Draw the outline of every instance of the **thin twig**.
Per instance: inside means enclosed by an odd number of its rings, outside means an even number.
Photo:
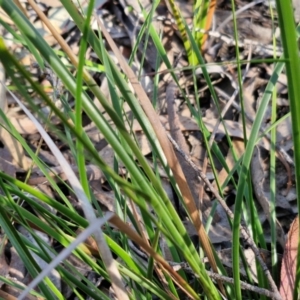
[[[242,289],[257,293],[258,294],[266,296],[272,299],[276,299],[276,297],[274,293],[266,289],[251,285],[245,282],[241,281],[241,287]],[[222,281],[228,283],[232,284],[234,283],[234,279],[229,277],[218,274],[210,271],[206,271],[209,276],[213,279]],[[186,262],[180,262],[182,263],[168,261],[168,262],[177,272],[180,268],[188,272],[192,272],[194,274],[193,270],[192,270]]]

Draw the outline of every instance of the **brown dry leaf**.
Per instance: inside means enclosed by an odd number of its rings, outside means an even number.
[[[213,221],[208,234],[213,244],[219,244],[223,242],[227,242],[232,240],[232,231],[230,227],[230,225],[228,221],[228,217],[226,213],[223,208],[219,205],[218,204]]]
[[[243,138],[243,134],[242,125],[237,122],[228,120],[224,120],[224,123],[226,127],[228,133],[231,137],[242,138]],[[180,123],[181,123],[180,127],[182,131],[200,131],[199,126],[196,122],[195,120],[190,117],[187,117],[179,116]],[[213,132],[215,126],[219,121],[218,119],[204,118],[202,119],[205,125],[210,132]],[[169,130],[169,125],[168,119],[164,116],[160,116],[160,120],[167,130]],[[223,126],[219,126],[218,129],[217,133],[220,134],[225,134],[225,131]],[[249,136],[250,131],[249,131],[247,127],[247,135]]]
[[[105,180],[105,178],[101,170],[96,165],[88,164],[90,165],[86,165],[86,170],[87,176],[89,181],[96,180]],[[28,184],[33,185],[41,184],[42,183],[47,182],[47,180],[42,171],[37,168],[34,168],[31,176],[28,182]],[[49,168],[49,175],[53,178],[57,180],[57,177],[60,177],[60,180],[67,180],[66,174],[63,172],[60,166],[55,167]],[[76,174],[78,177],[78,167],[75,165],[71,165],[72,169]]]
[[[9,285],[5,285],[4,287],[4,291],[0,290],[0,297],[1,299],[10,300],[16,300],[19,298],[17,298],[20,294],[20,289],[17,288]],[[37,297],[29,294],[23,299],[26,300],[43,300],[45,299],[41,297]],[[17,284],[21,285],[20,282],[14,282]],[[25,285],[24,287],[26,287]]]
[[[141,133],[136,133],[136,138],[139,145],[139,147],[143,155],[146,156],[152,152],[152,150],[149,142],[145,134]]]
[[[10,253],[9,276],[11,278],[13,278],[14,282],[19,285],[25,287],[27,283],[28,277],[25,276],[26,272],[26,269],[24,264],[19,255],[14,247],[10,247]],[[4,297],[4,299],[18,299],[13,297],[18,297],[20,294],[20,289],[17,288],[7,284],[5,284],[2,288],[3,292],[7,293],[7,295],[9,294],[11,298],[7,298],[2,295],[6,295],[4,294],[0,294],[0,297]],[[31,295],[27,295],[25,299],[26,300],[32,300],[41,299],[39,298]]]
[[[288,235],[287,240],[285,247],[284,254],[282,262],[280,280],[280,293],[283,299],[284,300],[288,300],[293,299],[293,293],[295,281],[296,272],[297,256],[298,249],[299,231],[299,220],[298,215],[291,225]]]
[[[19,141],[12,136],[5,128],[1,126],[0,129],[0,137],[1,141],[10,152],[15,162],[21,167],[25,170],[29,170],[28,169],[30,165],[30,159],[25,156],[25,152]],[[5,113],[6,113],[8,108],[7,104],[6,91],[6,82],[5,71],[2,64],[0,64],[0,109]],[[0,117],[0,121],[5,127],[5,122]]]
[[[11,259],[9,267],[9,276],[16,279],[18,282],[23,283],[24,283],[25,273],[26,275],[26,269],[24,264],[22,260],[14,247],[13,246],[10,250]]]
[[[6,174],[12,177],[15,177],[16,173],[18,170],[18,169],[15,164],[12,163],[12,157],[7,148],[0,148],[0,170]]]
[[[12,296],[9,294],[5,292],[0,290],[0,295],[1,299],[12,300],[17,300],[17,298],[13,296]]]
[[[5,146],[11,153],[14,159],[15,164],[16,163],[25,170],[28,170],[31,164],[30,162],[31,160],[27,157],[25,156],[25,152],[22,146],[21,145],[9,132],[2,128],[0,131],[1,140]]]
[[[139,148],[144,156],[148,155],[152,151],[149,143],[147,138],[144,133],[138,132],[137,132],[135,136],[138,144],[139,146]],[[114,150],[109,144],[99,151],[99,154],[106,163],[112,168],[114,167],[114,163],[115,155]],[[120,162],[120,165],[123,166],[123,163]]]
[[[20,134],[34,134],[38,132],[35,125],[34,124],[28,117],[17,117],[19,118],[12,117],[10,120],[12,124],[15,128]]]
[[[188,116],[179,115],[180,127],[180,130],[185,132],[196,131],[200,131],[199,126],[195,120]],[[243,139],[244,138],[243,133],[242,125],[235,121],[228,120],[224,120],[224,121],[228,134],[232,137]],[[206,117],[202,119],[205,125],[210,132],[213,132],[215,125],[220,121],[217,119],[210,119]],[[170,127],[169,120],[168,116],[164,115],[159,116],[160,121],[167,131],[170,131]],[[140,125],[135,119],[131,127],[126,124],[126,128],[135,132],[138,131],[143,131]],[[225,135],[225,131],[223,125],[220,125],[217,130],[217,134]],[[248,136],[249,136],[250,130],[247,129]]]
[[[108,165],[112,168],[114,167],[114,162],[115,156],[113,148],[109,145],[108,145],[105,147],[100,151],[99,150],[99,155],[105,162]]]
[[[189,296],[193,298],[190,294],[188,290],[186,288],[188,285],[178,273],[174,271],[172,267],[166,262],[164,258],[154,251],[152,247],[147,244],[141,237],[141,236],[136,233],[129,225],[124,222],[116,215],[114,215],[109,221],[109,223],[116,227],[122,232],[126,234],[130,239],[138,245],[153,258],[157,262],[163,267],[164,271],[168,273],[171,276],[178,286],[180,288]]]
[[[3,250],[0,255],[0,276],[5,277],[7,277],[9,273],[9,267],[6,261],[5,254],[5,253]],[[0,281],[0,289],[3,286],[4,282]],[[1,243],[3,242],[2,237],[1,235]]]
[[[90,182],[90,186],[92,190],[95,197],[100,204],[103,211],[110,211],[115,212],[115,200],[114,193],[111,191],[105,191],[103,190],[99,180],[93,180],[91,181]]]
[[[223,209],[219,204],[214,215],[213,221],[209,229],[208,235],[210,239],[211,243],[215,245],[230,241],[232,240],[232,233],[229,222],[228,221],[228,217]],[[183,220],[183,223],[190,237],[198,235],[190,220],[186,219],[188,220]],[[204,208],[203,215],[204,219],[208,219],[207,218],[210,212],[211,208]]]

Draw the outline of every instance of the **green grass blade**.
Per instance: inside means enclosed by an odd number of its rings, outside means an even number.
[[[244,156],[240,172],[239,173],[239,179],[236,198],[235,205],[234,217],[233,226],[233,272],[235,283],[236,299],[241,299],[240,279],[239,260],[240,233],[241,213],[242,204],[244,193],[244,191],[249,173],[249,169],[252,156],[263,118],[267,108],[271,95],[265,93],[262,100],[259,108],[254,122],[252,128]],[[278,75],[280,71],[283,67],[282,63],[277,64],[266,89],[269,91],[274,89],[275,86],[278,79]]]
[[[281,31],[281,38],[284,51],[284,55],[287,60],[286,63],[286,73],[288,81],[288,89],[290,104],[294,150],[296,187],[297,193],[297,200],[298,212],[300,212],[300,121],[300,84],[299,86],[300,78],[300,65],[299,50],[297,42],[297,35],[294,20],[292,1],[284,1],[276,0],[276,4],[278,15],[280,31]],[[300,282],[300,239],[299,237],[298,246],[298,251],[295,284],[294,295],[294,299],[298,299],[299,290],[298,289]],[[298,218],[300,219],[300,214],[298,214]]]
[[[83,71],[85,59],[85,55],[87,47],[87,36],[95,1],[91,0],[88,5],[87,14],[83,27],[84,27],[83,35],[81,39],[79,53],[79,57],[77,73],[76,87],[75,108],[75,128],[79,134],[82,134],[83,129],[82,126],[82,99],[81,94],[82,96],[83,82]],[[78,139],[76,142],[77,160],[79,172],[79,176],[83,189],[89,200],[91,199],[89,184],[86,173],[85,161],[84,150],[84,146]]]

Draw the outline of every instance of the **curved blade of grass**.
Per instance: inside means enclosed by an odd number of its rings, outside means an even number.
[[[239,231],[241,219],[241,210],[245,186],[246,186],[247,178],[249,175],[249,169],[252,156],[263,118],[267,108],[271,96],[271,92],[270,94],[264,94],[261,103],[257,112],[255,120],[253,124],[249,139],[246,147],[241,169],[239,173],[239,179],[236,198],[235,204],[235,208],[233,226],[233,272],[235,281],[235,285],[236,299],[241,299],[240,279],[239,260],[239,252],[240,240],[239,242],[240,235]],[[273,90],[275,86],[278,79],[278,75],[281,71],[283,67],[282,63],[276,65],[273,73],[266,89],[266,90],[271,91]],[[273,291],[278,293],[278,290],[270,274],[268,280]]]
[[[88,29],[90,25],[91,18],[95,2],[94,0],[90,0],[88,5],[87,14],[83,27],[84,28],[82,37],[80,43],[78,62],[77,75],[76,86],[75,109],[75,128],[80,135],[83,131],[82,122],[82,97],[81,97],[83,86],[83,72],[85,60],[85,55],[87,47],[87,39]],[[91,199],[89,183],[88,182],[85,163],[84,148],[83,144],[78,140],[76,142],[76,149],[78,154],[77,157],[78,168],[79,172],[79,176],[83,189],[89,200]]]

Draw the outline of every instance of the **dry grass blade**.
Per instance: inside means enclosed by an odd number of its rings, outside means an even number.
[[[169,141],[165,130],[161,123],[159,118],[152,105],[150,100],[140,84],[134,73],[125,60],[114,42],[104,26],[97,17],[99,26],[108,42],[112,50],[116,56],[121,67],[129,79],[145,113],[155,132],[166,157],[168,163],[174,175],[176,181],[180,189],[188,211],[199,236],[200,242],[205,252],[214,271],[214,272],[218,273],[216,262],[214,257],[209,238],[201,221],[200,216],[183,172],[172,146]],[[219,285],[222,292],[225,294],[225,292],[222,284],[220,283]]]
[[[116,215],[114,215],[109,221],[112,225],[116,226],[119,230],[127,235],[130,239],[136,243],[146,251],[149,255],[153,257],[157,263],[159,263],[162,267],[174,280],[181,289],[188,295],[193,299],[197,299],[194,294],[193,296],[189,291],[189,290],[193,291],[192,290],[188,284],[182,278],[163,258],[163,257],[156,253],[139,235],[124,222]]]
[[[17,300],[17,298],[13,296],[8,294],[8,293],[5,292],[0,290],[0,296],[2,299],[11,300]],[[33,297],[30,299],[36,299],[38,298],[33,298]]]

